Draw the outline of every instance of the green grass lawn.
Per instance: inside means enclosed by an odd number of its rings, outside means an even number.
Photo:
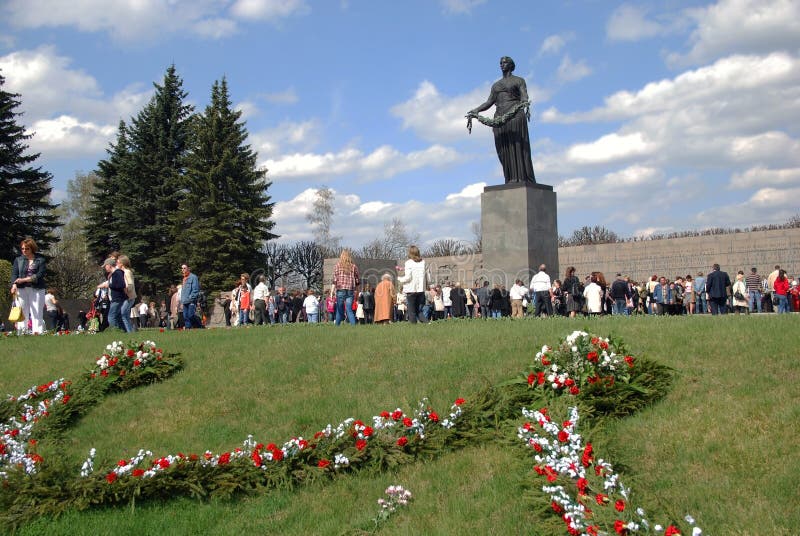
[[[330,423],[353,417],[366,421],[383,410],[412,409],[426,395],[436,409],[446,410],[454,400],[522,373],[543,344],[554,344],[575,329],[624,338],[632,355],[649,357],[678,371],[673,389],[664,399],[636,416],[615,422],[592,439],[599,454],[624,470],[623,481],[635,491],[632,503],[679,518],[690,512],[707,534],[796,534],[800,519],[797,485],[800,418],[800,325],[796,315],[750,317],[553,319],[513,321],[454,321],[430,325],[346,326],[311,325],[188,332],[142,332],[137,339],[151,338],[167,351],[181,352],[187,368],[165,382],[109,397],[68,431],[62,455],[75,466],[76,475],[90,448],[97,448],[97,467],[106,467],[144,447],[157,454],[231,450],[252,433],[258,441],[281,443],[298,435],[306,437]],[[400,483],[416,495],[411,506],[386,522],[380,534],[541,534],[529,491],[536,486],[530,456],[496,442],[447,453],[431,462],[404,467],[395,474],[345,476],[330,482],[223,501],[200,502],[187,499],[70,513],[56,519],[40,519],[22,528],[21,534],[212,534],[267,533],[355,534],[371,525],[378,499],[389,484]],[[0,393],[18,394],[32,385],[60,377],[71,378],[90,368],[107,343],[122,336],[117,335],[11,338],[0,341]]]

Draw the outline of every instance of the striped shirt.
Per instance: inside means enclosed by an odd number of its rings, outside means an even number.
[[[761,291],[762,282],[761,277],[757,274],[752,272],[747,275],[745,279],[747,291],[749,292],[754,291]]]

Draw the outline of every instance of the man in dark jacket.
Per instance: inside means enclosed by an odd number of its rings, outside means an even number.
[[[632,295],[627,280],[626,282],[621,273],[617,273],[615,281],[611,284],[611,296],[614,302],[612,311],[614,315],[628,315],[627,300],[629,300]]]
[[[712,272],[709,273],[706,279],[706,290],[708,294],[708,298],[711,312],[712,315],[723,314],[727,314],[727,303],[731,282],[728,273],[720,270],[720,265],[715,263],[712,268]]]

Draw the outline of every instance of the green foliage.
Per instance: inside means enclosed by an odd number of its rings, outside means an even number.
[[[10,283],[12,270],[11,262],[5,259],[0,259],[0,280],[1,284]],[[8,317],[8,313],[10,309],[11,298],[9,294],[5,292],[0,292],[0,313],[4,322]]]
[[[186,191],[174,216],[174,228],[184,230],[177,235],[179,251],[186,255],[181,261],[189,263],[195,273],[199,274],[204,288],[217,290],[229,287],[232,275],[264,268],[266,259],[261,250],[262,243],[276,237],[270,232],[275,223],[271,220],[273,204],[266,192],[271,184],[265,180],[266,170],[257,168],[257,154],[246,144],[248,135],[244,123],[240,121],[241,112],[233,109],[224,77],[221,82],[215,82],[212,88],[210,105],[194,119],[192,141],[186,161],[185,185]]]
[[[25,134],[25,127],[16,121],[22,114],[17,109],[21,103],[19,94],[10,93],[4,90],[5,78],[0,74],[0,258],[11,261],[16,256],[15,251],[21,239],[30,236],[36,241],[40,249],[44,249],[55,240],[52,233],[58,226],[57,216],[53,213],[56,206],[50,203],[51,183],[52,174],[33,166],[40,154],[26,154],[29,148],[27,142],[34,134]]]

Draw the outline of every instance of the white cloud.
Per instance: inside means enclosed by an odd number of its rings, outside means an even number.
[[[308,8],[304,0],[237,0],[228,8],[229,1],[211,0],[172,0],[168,2],[148,0],[74,0],[67,2],[60,0],[8,0],[1,11],[14,26],[23,28],[72,27],[84,32],[106,32],[114,39],[125,41],[157,38],[163,35],[173,33],[180,35],[190,33],[203,38],[220,38],[229,36],[237,31],[236,19],[245,20],[279,20],[293,15],[306,13]]]
[[[556,54],[561,51],[568,41],[574,39],[574,33],[570,32],[566,33],[551,35],[545,38],[540,46],[539,53],[540,56],[547,55]]]
[[[658,144],[650,140],[640,131],[624,135],[614,133],[606,135],[593,142],[573,145],[566,152],[566,156],[572,161],[579,164],[587,164],[608,163],[651,154],[658,149]]]
[[[283,122],[274,127],[250,134],[250,144],[259,154],[262,158],[275,157],[282,152],[307,152],[317,145],[321,132],[321,126],[317,120],[312,119],[307,121],[295,122]]]
[[[781,169],[774,169],[758,166],[749,169],[742,173],[735,173],[732,177],[730,183],[730,188],[737,189],[757,188],[767,186],[800,186],[800,167]]]
[[[22,50],[0,57],[0,68],[6,78],[6,90],[23,95],[21,109],[25,112],[23,123],[36,134],[30,143],[36,150],[59,154],[75,151],[84,155],[104,148],[115,132],[120,119],[127,119],[138,111],[150,97],[151,90],[139,91],[136,85],[126,88],[111,96],[106,96],[95,78],[80,69],[74,69],[70,58],[58,55],[54,47],[43,46],[33,50]]]
[[[687,14],[697,24],[691,38],[692,48],[685,54],[674,53],[667,58],[672,65],[696,64],[712,60],[726,54],[737,53],[765,53],[776,50],[787,50],[796,52],[800,46],[800,3],[795,0],[722,0],[708,7],[687,10]]]
[[[482,4],[486,3],[486,0],[440,0],[443,10],[448,13],[459,14],[470,14],[474,8]]]
[[[231,13],[237,17],[245,19],[266,20],[271,20],[288,17],[294,14],[300,14],[308,12],[310,9],[304,0],[237,0],[231,8]]]
[[[783,52],[777,52],[764,56],[733,56],[719,60],[714,64],[685,72],[672,79],[665,79],[647,84],[637,92],[619,91],[606,98],[604,106],[585,112],[562,114],[553,107],[542,113],[542,120],[548,122],[573,123],[577,122],[617,120],[633,117],[643,114],[685,107],[689,104],[713,105],[715,101],[740,98],[744,96],[754,96],[764,100],[764,91],[773,88],[781,90],[795,86],[800,79],[800,62],[797,58]]]
[[[450,165],[465,158],[451,148],[435,145],[423,150],[403,153],[389,146],[384,145],[365,155],[362,151],[354,148],[347,148],[335,153],[329,152],[323,154],[309,153],[297,153],[266,160],[263,165],[269,169],[271,179],[277,181],[306,180],[311,178],[337,176],[348,174],[356,175],[362,182],[389,178],[402,173],[429,167],[436,168]]]
[[[90,122],[82,122],[71,116],[62,115],[55,119],[36,121],[29,130],[36,134],[29,142],[36,152],[44,152],[51,156],[71,156],[96,154],[105,148],[109,139],[113,137],[116,131],[116,127],[109,125],[100,125]]]
[[[573,62],[568,54],[563,57],[557,71],[557,77],[560,82],[573,82],[589,76],[592,71],[591,69],[584,60]]]
[[[647,19],[647,11],[644,7],[628,4],[621,4],[611,15],[606,26],[606,34],[609,39],[613,41],[637,41],[642,39],[656,36],[662,34],[665,30],[664,26],[657,22]]]
[[[697,218],[698,222],[707,226],[738,227],[785,222],[797,214],[797,200],[800,196],[800,188],[789,188],[785,189],[773,188],[762,188],[753,193],[751,197],[743,202],[714,207],[700,212]]]
[[[736,137],[731,140],[729,152],[734,161],[768,161],[775,162],[779,160],[794,156],[795,161],[800,153],[800,142],[779,131],[769,131],[752,136]]]

